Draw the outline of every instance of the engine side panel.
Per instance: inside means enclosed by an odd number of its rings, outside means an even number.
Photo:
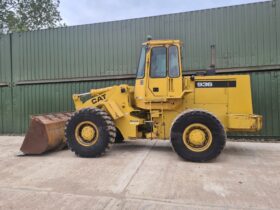
[[[161,139],[168,139],[170,135],[170,130],[174,119],[182,112],[188,109],[199,109],[207,111],[215,115],[221,122],[227,131],[250,131],[254,132],[260,130],[262,126],[261,120],[262,122],[261,116],[253,114],[250,80],[249,75],[216,75],[212,76],[206,76],[184,77],[184,92],[181,103],[178,103],[175,109],[170,108],[175,103],[171,100],[167,100],[163,108],[169,107],[166,109],[155,108],[161,113],[159,117],[152,119],[156,122],[155,124],[158,128],[154,129],[157,133],[153,134],[154,138],[156,136]],[[158,102],[156,106],[161,106]],[[164,126],[164,129],[160,128]]]

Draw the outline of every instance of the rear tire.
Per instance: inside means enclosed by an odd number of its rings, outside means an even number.
[[[68,146],[77,156],[84,157],[97,157],[103,154],[107,148],[109,148],[111,143],[115,143],[114,142],[116,135],[116,129],[113,121],[111,117],[104,111],[100,109],[94,108],[87,108],[78,111],[67,121],[65,129],[65,133],[66,141]]]
[[[220,121],[216,117],[209,113],[201,110],[193,110],[191,111],[187,111],[179,115],[175,120],[172,126],[171,131],[171,142],[174,149],[177,154],[184,159],[189,161],[198,162],[202,162],[211,160],[215,158],[220,154],[223,149],[225,145],[226,139],[226,134],[224,129]]]

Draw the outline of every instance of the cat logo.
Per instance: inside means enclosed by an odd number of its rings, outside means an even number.
[[[106,94],[101,94],[103,95],[99,95],[93,98],[92,101],[93,104],[98,103],[98,102],[103,100],[106,99]]]

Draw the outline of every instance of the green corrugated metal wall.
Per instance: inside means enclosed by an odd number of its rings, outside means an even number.
[[[2,87],[11,81],[11,60],[10,43],[10,36],[8,35],[1,36],[0,34],[0,83]]]
[[[16,33],[12,35],[14,81],[67,78],[112,75],[134,74],[139,51],[139,45],[146,39],[146,35],[150,34],[157,39],[179,39],[185,42],[184,52],[184,69],[193,70],[209,68],[210,60],[210,46],[215,44],[217,55],[217,68],[227,68],[251,66],[280,65],[280,59],[276,43],[280,43],[279,36],[280,32],[279,23],[277,26],[276,9],[272,2],[259,3],[191,12],[143,18],[62,28],[23,33]]]
[[[252,90],[253,102],[253,107],[256,113],[261,113],[264,119],[264,126],[262,130],[259,135],[261,136],[276,137],[280,137],[280,70],[276,71],[264,72],[259,72],[251,74],[251,79],[253,86]]]
[[[181,39],[185,44],[183,66],[186,71],[203,69],[208,68],[210,61],[210,46],[215,44],[217,57],[217,68],[225,71],[233,69],[237,71],[252,69],[258,70],[275,69],[274,71],[251,72],[254,107],[256,113],[263,114],[265,118],[264,130],[258,135],[262,137],[280,137],[279,124],[280,114],[279,106],[274,102],[280,100],[280,85],[279,78],[280,58],[280,0],[274,1],[198,11],[144,18],[53,29],[7,35],[0,38],[0,111],[1,116],[0,123],[0,133],[21,133],[25,131],[28,125],[28,115],[40,113],[72,110],[71,93],[88,91],[90,89],[125,82],[133,83],[133,79],[129,80],[111,80],[118,75],[122,78],[133,78],[137,63],[140,45],[149,33],[156,39]],[[107,79],[111,81],[98,81],[81,82],[85,80]]]
[[[276,16],[276,25],[277,41],[277,60],[280,60],[280,45],[279,47],[280,43],[279,41],[280,39],[280,0],[275,1],[276,3],[275,8],[276,6],[276,12],[275,10]]]
[[[9,133],[13,133],[15,132],[13,129],[13,122],[12,101],[11,93],[12,89],[9,87],[0,87],[0,134]]]
[[[12,116],[13,118],[12,109],[12,88],[8,86],[11,84],[11,64],[10,37],[9,35],[1,36],[0,34],[0,134],[3,133],[11,133],[13,132],[12,123]]]

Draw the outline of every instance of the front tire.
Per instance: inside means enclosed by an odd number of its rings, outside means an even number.
[[[105,152],[106,148],[109,148],[110,144],[114,142],[116,135],[116,129],[113,121],[111,117],[104,111],[100,109],[94,108],[87,108],[78,111],[70,118],[66,124],[65,130],[65,134],[66,140],[68,146],[77,156],[84,157],[97,157],[101,155]]]
[[[114,144],[115,143],[119,143],[117,144],[124,143],[124,139],[120,131],[118,130],[120,129],[116,129],[117,131],[116,132],[116,136]]]
[[[174,149],[177,154],[184,159],[189,161],[196,162],[202,162],[211,160],[215,158],[220,154],[223,149],[225,145],[226,139],[226,134],[224,129],[220,121],[213,115],[207,112],[200,110],[194,110],[190,111],[187,111],[179,115],[175,120],[171,129],[171,142]]]

